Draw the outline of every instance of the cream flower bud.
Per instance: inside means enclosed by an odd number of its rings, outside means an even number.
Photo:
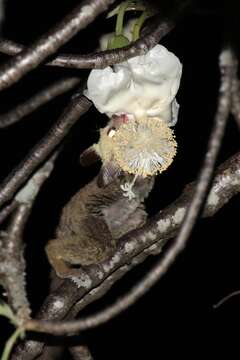
[[[135,57],[125,62],[100,70],[92,70],[88,78],[87,87],[85,94],[94,104],[101,113],[105,113],[110,117],[114,114],[125,114],[132,115],[136,119],[147,117],[157,117],[162,119],[169,125],[175,125],[177,120],[178,106],[175,97],[179,87],[182,70],[182,66],[178,58],[171,52],[161,45],[157,45],[145,55]]]

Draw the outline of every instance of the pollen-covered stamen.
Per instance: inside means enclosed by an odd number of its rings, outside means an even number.
[[[128,199],[131,200],[136,197],[136,196],[132,189],[133,189],[133,187],[138,176],[138,172],[134,177],[131,183],[129,182],[124,183],[126,184],[120,185],[120,187],[123,191],[123,193],[124,191],[123,196],[130,198]]]
[[[172,131],[165,122],[157,118],[145,119],[130,121],[128,123],[121,126],[113,138],[113,152],[114,158],[120,167],[126,172],[139,175],[144,177],[154,175],[163,171],[166,170],[173,160],[176,153],[176,147],[177,145]]]
[[[132,188],[133,187],[131,183],[126,182],[125,184],[121,185],[120,186],[120,187],[123,191],[123,195],[124,197],[128,197],[130,201],[131,200],[134,199],[136,196],[133,191]]]
[[[164,121],[158,118],[141,118],[139,119],[131,119],[126,124],[122,124],[117,130],[107,127],[101,130],[99,143],[94,145],[93,148],[101,158],[104,165],[110,162],[123,172],[135,175],[133,180],[130,184],[128,182],[121,186],[125,196],[130,199],[134,198],[134,183],[137,177],[143,177],[152,176],[162,172],[171,164],[176,153],[177,144],[172,130]],[[111,130],[115,130],[114,134]]]

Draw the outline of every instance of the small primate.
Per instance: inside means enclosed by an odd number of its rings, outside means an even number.
[[[163,120],[157,118],[145,119],[132,119],[123,114],[112,117],[107,126],[100,131],[100,140],[81,155],[81,165],[89,165],[98,160],[102,160],[102,167],[97,177],[77,193],[63,209],[59,225],[56,232],[56,239],[50,240],[46,248],[49,261],[60,278],[78,276],[77,266],[86,266],[100,263],[113,255],[116,248],[117,240],[126,233],[143,225],[146,220],[147,215],[144,209],[143,201],[148,195],[153,185],[155,175],[166,170],[172,162],[176,152],[176,143],[173,132]]]
[[[105,187],[99,187],[96,178],[88,184],[73,196],[67,205],[63,208],[59,224],[56,231],[56,238],[49,241],[46,247],[46,250],[49,261],[60,278],[67,278],[76,277],[78,274],[77,266],[86,266],[100,263],[113,255],[116,248],[117,240],[126,233],[143,225],[146,220],[147,215],[144,209],[143,202],[151,190],[153,185],[153,178],[140,179],[134,184],[135,198],[130,200],[124,196],[120,187],[121,181],[121,177],[116,179]]]

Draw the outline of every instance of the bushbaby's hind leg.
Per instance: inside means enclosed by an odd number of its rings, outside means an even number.
[[[64,252],[64,243],[62,243],[57,239],[52,239],[54,240],[50,240],[45,248],[45,250],[47,254],[48,259],[52,267],[60,278],[66,278],[74,276],[74,275],[76,269],[72,269],[65,261],[64,257],[62,255]]]
[[[62,278],[76,276],[78,275],[78,269],[73,267],[74,265],[85,266],[99,263],[107,259],[113,254],[115,247],[115,242],[106,224],[102,218],[93,216],[89,216],[83,219],[79,225],[79,234],[66,234],[66,238],[54,239],[49,242],[46,247],[46,252],[50,263],[55,270],[58,276]]]

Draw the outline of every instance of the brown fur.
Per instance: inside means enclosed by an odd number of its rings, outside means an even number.
[[[46,247],[46,250],[49,261],[59,277],[63,278],[77,275],[77,269],[72,267],[78,265],[85,266],[102,262],[113,255],[116,245],[116,240],[123,235],[132,230],[142,225],[146,219],[146,215],[142,202],[152,188],[153,180],[149,179],[139,180],[133,188],[137,198],[130,200],[124,196],[120,187],[120,180],[117,180],[104,188],[100,188],[97,184],[96,178],[74,195],[67,205],[63,209],[57,229],[56,234],[56,238],[49,241]]]

